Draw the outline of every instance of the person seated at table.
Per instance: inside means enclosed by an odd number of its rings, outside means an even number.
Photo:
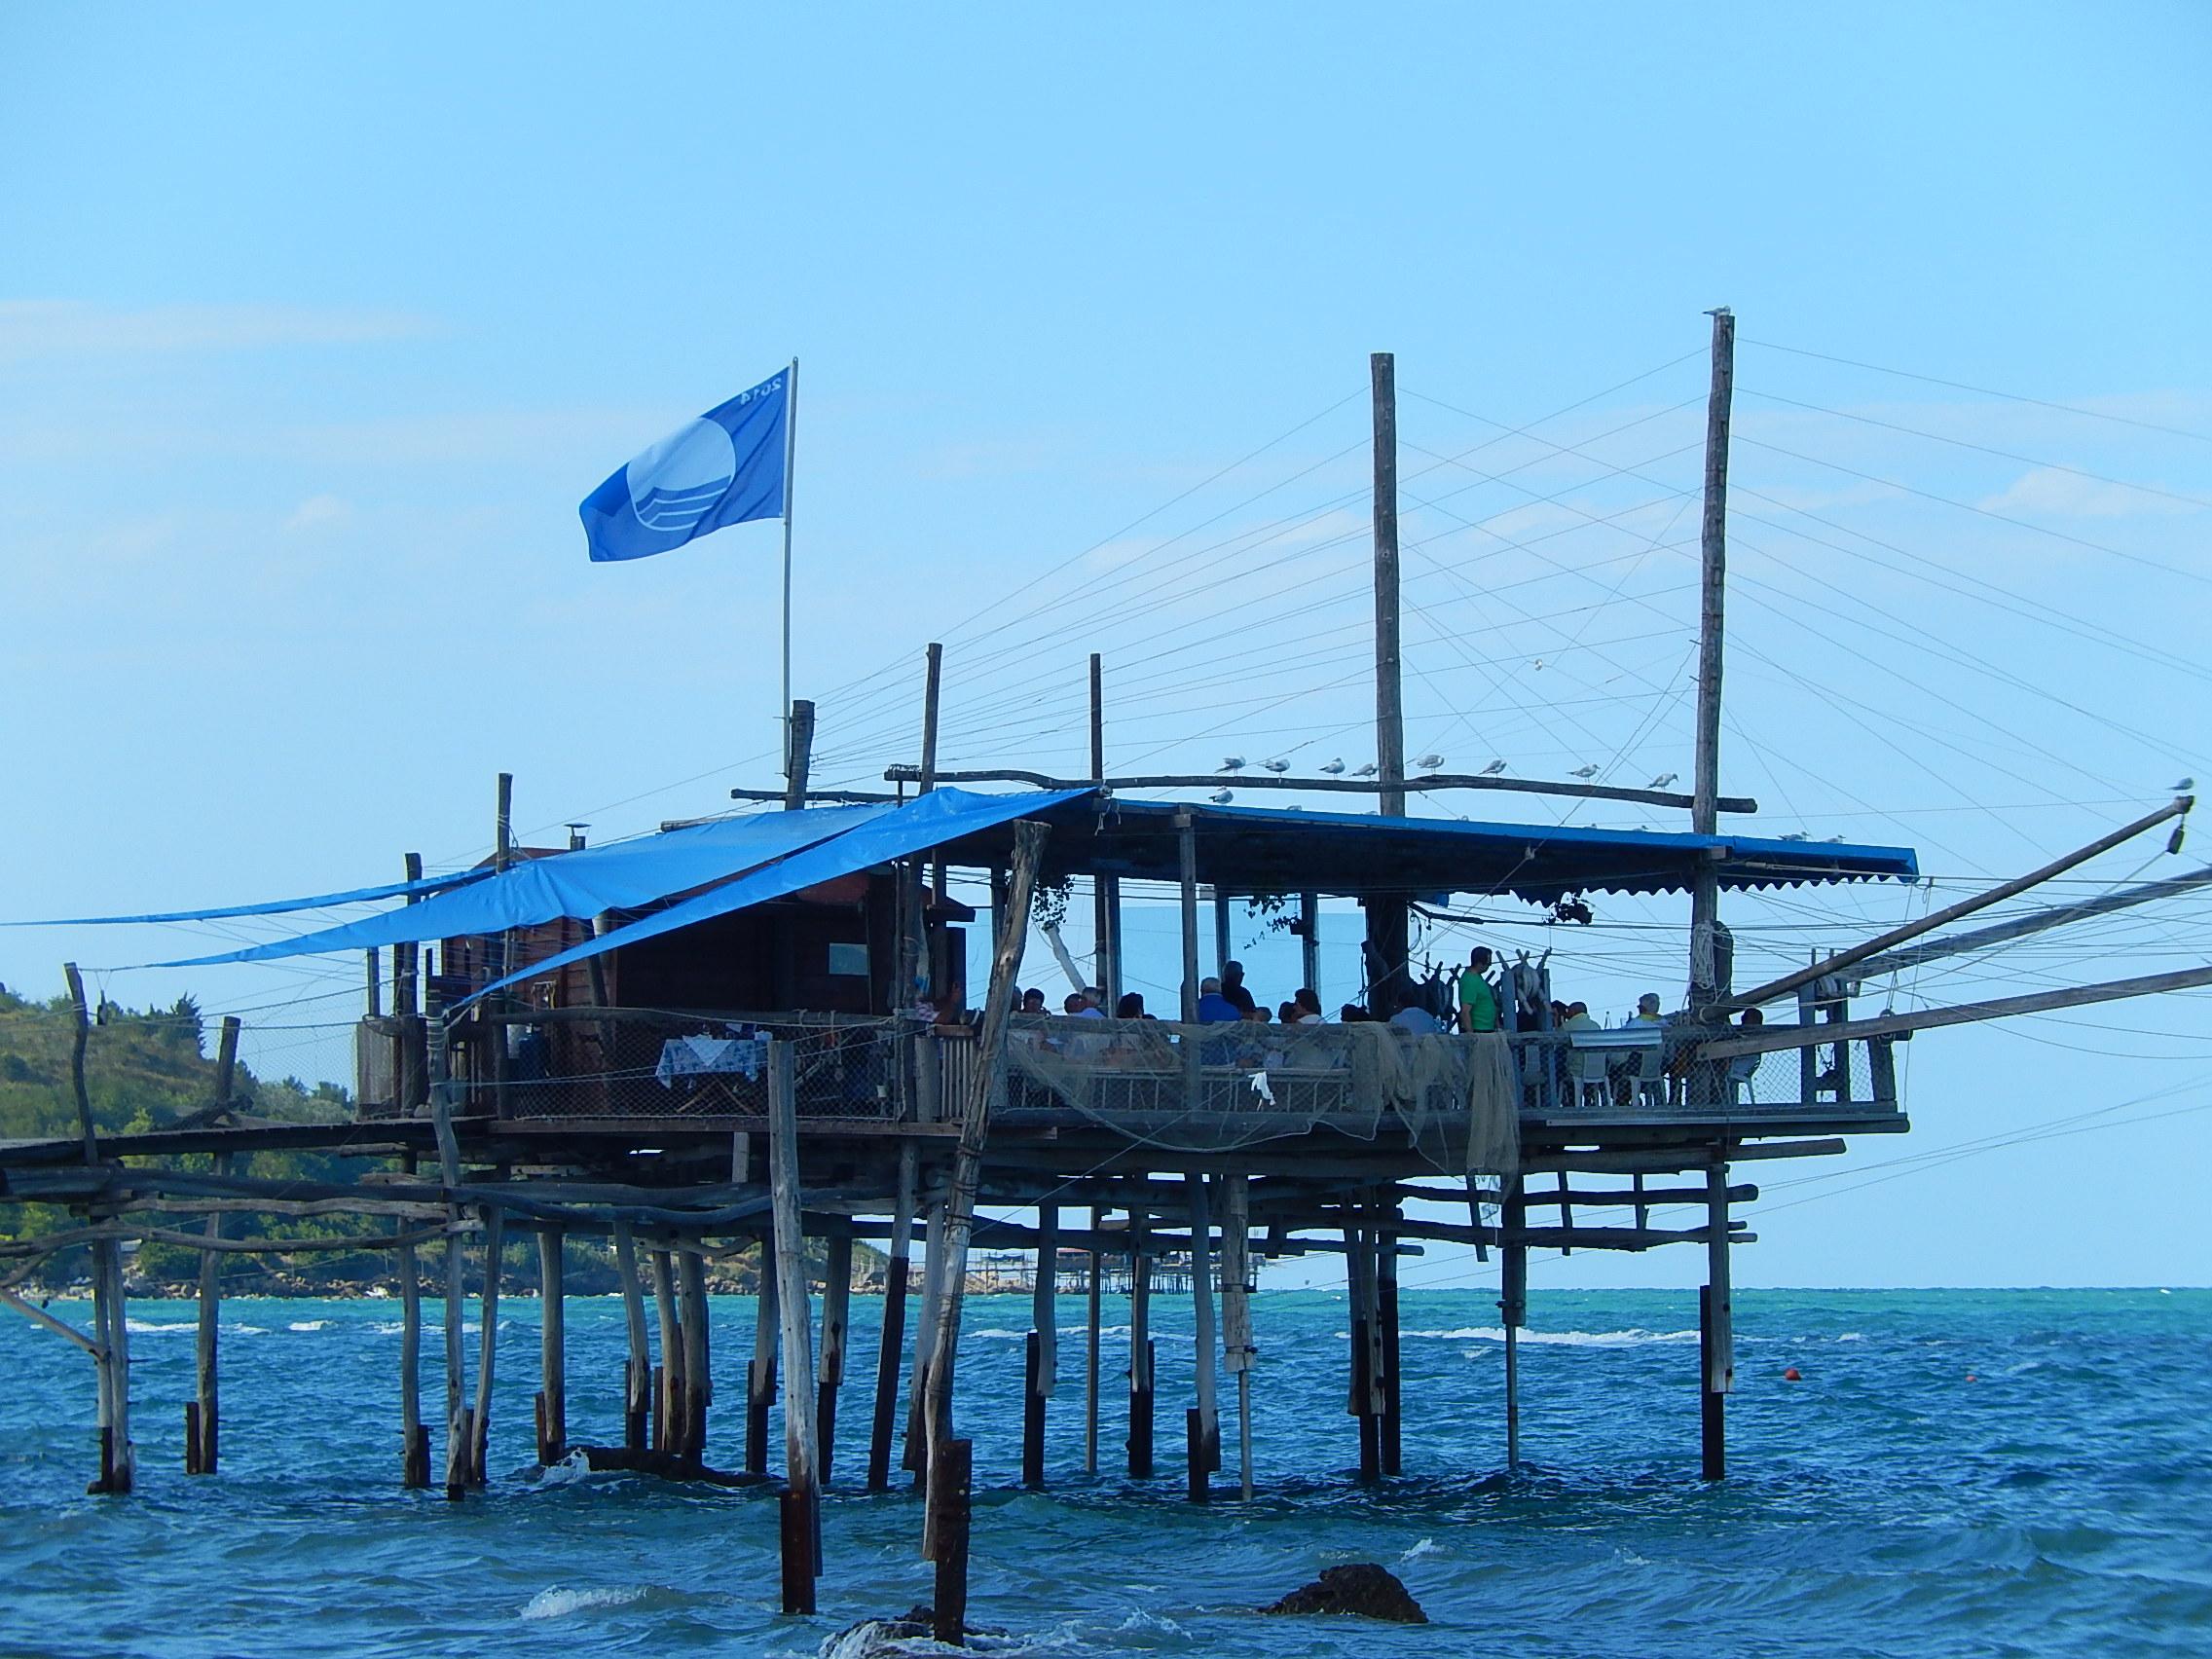
[[[1763,1056],[1756,1054],[1743,1054],[1732,1057],[1727,1064],[1727,1078],[1732,1098],[1737,1089],[1750,1086]],[[1756,1008],[1743,1010],[1737,1028],[1743,1031],[1754,1032],[1762,1028],[1764,1022],[1762,1011]]]
[[[1299,1023],[1302,1016],[1300,1009],[1294,1000],[1286,1000],[1278,1005],[1274,1015],[1276,1023],[1287,1026]]]
[[[1446,1028],[1422,1003],[1419,992],[1414,987],[1404,987],[1397,994],[1397,1011],[1387,1022],[1394,1029],[1404,1033],[1417,1035],[1441,1034]]]
[[[1374,1023],[1374,1015],[1366,1006],[1354,1003],[1347,1003],[1340,1008],[1339,1024]]]
[[[1493,954],[1488,947],[1475,946],[1470,953],[1468,966],[1459,977],[1457,990],[1458,1023],[1460,1031],[1472,1034],[1495,1032],[1499,1026],[1499,1006],[1496,986],[1490,977]]]
[[[1213,977],[1207,977],[1200,981],[1196,1019],[1200,1023],[1232,1023],[1242,1019],[1242,1014],[1235,1004],[1225,997],[1220,979]]]
[[[1099,987],[1086,985],[1081,992],[1088,1007],[1103,1018],[1104,1013],[1104,994]]]
[[[1119,1019],[1140,1019],[1149,1017],[1145,1012],[1143,994],[1136,992],[1126,992],[1122,995],[1116,1006],[1115,1017]]]
[[[1023,991],[1019,1011],[1022,1014],[1041,1015],[1047,1013],[1045,992],[1041,988],[1031,987]]]
[[[1640,997],[1636,1013],[1624,1021],[1624,1028],[1663,1025],[1664,1021],[1661,1013],[1661,999],[1657,993],[1647,991]]]
[[[1565,1005],[1563,1015],[1560,1020],[1560,1028],[1568,1031],[1582,1031],[1603,1029],[1599,1023],[1590,1014],[1586,1002],[1577,1000]]]
[[[1237,1009],[1240,1014],[1248,1014],[1255,1006],[1254,996],[1244,984],[1244,968],[1240,962],[1232,960],[1224,963],[1220,979],[1220,994]]]
[[[1318,994],[1312,987],[1300,987],[1295,993],[1290,1005],[1296,1012],[1289,1023],[1317,1025],[1326,1023]]]

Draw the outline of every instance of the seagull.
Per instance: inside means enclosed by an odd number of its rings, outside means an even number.
[[[1827,844],[1839,844],[1846,842],[1846,837],[1842,834],[1836,834],[1824,838]]]
[[[1334,757],[1318,769],[1323,775],[1336,776],[1343,774],[1346,769],[1345,763],[1341,757]]]
[[[1264,768],[1272,773],[1280,774],[1289,771],[1290,762],[1286,759],[1277,757],[1263,761]]]
[[[1218,770],[1227,773],[1234,773],[1242,770],[1248,762],[1242,757],[1236,756],[1225,758]]]
[[[1493,758],[1489,764],[1482,769],[1481,776],[1495,776],[1505,772],[1508,763],[1502,758]]]
[[[1597,775],[1601,768],[1595,764],[1588,764],[1571,771],[1570,776],[1582,779],[1588,779]]]
[[[1785,833],[1778,838],[1784,841],[1798,842],[1808,841],[1809,837],[1808,832],[1800,830]]]
[[[1215,804],[1225,805],[1231,803],[1234,799],[1234,793],[1230,790],[1225,788],[1212,793],[1208,798]]]
[[[2174,793],[2186,793],[2194,789],[2195,785],[2194,777],[2185,777],[2171,787]]]
[[[1362,765],[1355,769],[1353,776],[1361,778],[1372,777],[1378,773],[1378,767],[1373,761]]]
[[[1433,770],[1441,766],[1444,762],[1444,757],[1439,754],[1432,753],[1419,757],[1416,761],[1416,765],[1425,770]]]
[[[1646,787],[1652,790],[1664,790],[1677,782],[1678,774],[1675,772],[1668,772],[1656,776]]]

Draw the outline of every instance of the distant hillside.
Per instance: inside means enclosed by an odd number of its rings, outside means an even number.
[[[170,1008],[136,1011],[103,1001],[87,1048],[87,1089],[95,1123],[102,1131],[125,1132],[161,1127],[215,1103],[215,1079],[206,1027],[197,1003],[187,995]],[[33,1003],[0,986],[0,1138],[75,1137],[81,1132],[69,1075],[73,1018],[66,997]],[[223,1281],[228,1293],[347,1294],[390,1281],[394,1264],[387,1252],[335,1250],[229,1260]],[[258,1078],[241,1061],[231,1089],[236,1110],[256,1118],[307,1123],[347,1121],[353,1111],[348,1091],[331,1085]],[[386,1231],[377,1221],[345,1217],[261,1218],[234,1215],[225,1220],[229,1236],[278,1239],[365,1237]],[[132,1294],[191,1294],[198,1278],[199,1253],[158,1241],[137,1249],[129,1273]],[[349,1182],[376,1161],[293,1151],[254,1154],[245,1172],[262,1178]],[[572,1239],[564,1251],[569,1289],[596,1295],[618,1288],[609,1248]],[[0,1241],[26,1238],[72,1225],[69,1215],[49,1205],[0,1203]],[[501,1251],[502,1284],[518,1289],[535,1287],[538,1275],[535,1243],[526,1235]],[[708,1282],[717,1291],[753,1291],[757,1281],[756,1251],[710,1266]],[[36,1282],[59,1287],[84,1277],[88,1253],[80,1246],[47,1259]],[[431,1243],[418,1253],[426,1291],[437,1295],[443,1286],[443,1246]],[[883,1259],[878,1251],[855,1245],[856,1281],[880,1280]],[[207,1168],[204,1156],[182,1159],[184,1167]],[[808,1253],[819,1268],[820,1245]]]

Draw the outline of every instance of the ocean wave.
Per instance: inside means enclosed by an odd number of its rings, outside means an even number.
[[[173,1321],[147,1321],[127,1317],[125,1322],[127,1334],[141,1335],[197,1329],[197,1320]]]
[[[644,1587],[615,1587],[581,1589],[550,1587],[535,1594],[517,1615],[524,1620],[540,1620],[564,1617],[594,1608],[627,1605],[643,1599],[648,1593]]]
[[[1436,1544],[1433,1538],[1424,1536],[1414,1545],[1402,1553],[1400,1558],[1401,1562],[1411,1562],[1430,1555],[1442,1553],[1442,1547]]]
[[[331,1321],[324,1319],[312,1319],[313,1320],[292,1321],[286,1327],[289,1332],[304,1333],[321,1331],[330,1325]]]
[[[1525,1328],[1519,1332],[1520,1342],[1530,1345],[1611,1347],[1696,1343],[1700,1334],[1694,1329],[1659,1333],[1640,1328],[1598,1332],[1576,1331],[1548,1331]],[[1435,1330],[1402,1330],[1401,1338],[1463,1342],[1504,1342],[1504,1328],[1484,1326]]]

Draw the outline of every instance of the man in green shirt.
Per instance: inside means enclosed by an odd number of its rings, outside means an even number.
[[[1469,965],[1460,977],[1458,985],[1459,1028],[1466,1033],[1494,1033],[1499,1028],[1499,1007],[1495,987],[1489,977],[1493,955],[1488,947],[1478,946],[1471,951]]]

